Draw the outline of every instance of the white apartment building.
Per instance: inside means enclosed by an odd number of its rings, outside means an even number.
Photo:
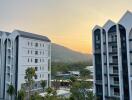
[[[27,89],[25,82],[25,70],[29,67],[34,67],[36,71],[35,82],[33,85],[32,90],[35,91],[41,91],[42,89],[40,82],[42,80],[46,80],[47,84],[47,87],[51,85],[50,81],[51,79],[51,42],[48,38],[44,36],[18,30],[16,30],[11,33],[5,32],[0,32],[0,99],[9,100],[10,100],[11,97],[8,95],[7,90],[9,85],[11,84],[14,86],[16,91],[18,91],[22,88]]]
[[[94,75],[94,92],[97,97],[97,100],[132,100],[132,13],[129,11],[127,11],[120,20],[116,23],[110,20],[107,21],[102,27],[98,26],[98,25],[94,27],[93,32],[93,55]]]

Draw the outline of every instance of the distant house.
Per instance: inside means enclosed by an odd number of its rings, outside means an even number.
[[[90,70],[91,74],[92,77],[93,75],[94,70],[93,66],[86,66],[85,70],[86,68],[86,70]]]
[[[80,72],[78,71],[69,71],[67,72],[57,72],[56,76],[59,77],[63,78],[64,79],[68,79],[73,76],[75,77],[79,77],[80,76]]]
[[[80,72],[78,71],[67,71],[69,72],[71,76],[78,76],[79,77],[80,76]]]

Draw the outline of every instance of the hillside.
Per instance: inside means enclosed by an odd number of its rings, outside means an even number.
[[[88,62],[92,63],[92,58],[91,54],[85,54],[78,52],[72,50],[63,46],[56,44],[53,43],[52,46],[52,51],[51,49],[52,57],[52,61],[55,62],[67,62],[65,63],[70,62]]]

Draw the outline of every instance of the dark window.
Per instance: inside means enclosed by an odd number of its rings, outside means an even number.
[[[38,59],[35,59],[35,63],[38,63]]]
[[[114,88],[114,95],[119,95],[119,88]]]
[[[35,55],[38,55],[38,51],[35,51]]]
[[[38,67],[35,67],[35,71],[38,71]]]
[[[34,79],[37,79],[37,75],[33,76],[36,78]]]
[[[28,41],[28,47],[30,43]]]
[[[29,51],[28,49],[28,53],[29,55]]]
[[[119,78],[118,77],[114,77],[114,81],[119,81]]]
[[[48,71],[50,71],[50,60],[48,60]]]
[[[113,68],[113,73],[118,73],[118,67],[116,66],[114,67]]]
[[[35,46],[38,47],[38,43],[35,43]]]

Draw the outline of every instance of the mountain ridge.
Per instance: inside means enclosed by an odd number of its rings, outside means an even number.
[[[87,54],[76,51],[73,50],[64,46],[54,43],[53,42],[51,48],[52,58],[52,62],[67,62],[65,63],[70,62],[87,62],[92,63],[92,55],[91,54]]]

